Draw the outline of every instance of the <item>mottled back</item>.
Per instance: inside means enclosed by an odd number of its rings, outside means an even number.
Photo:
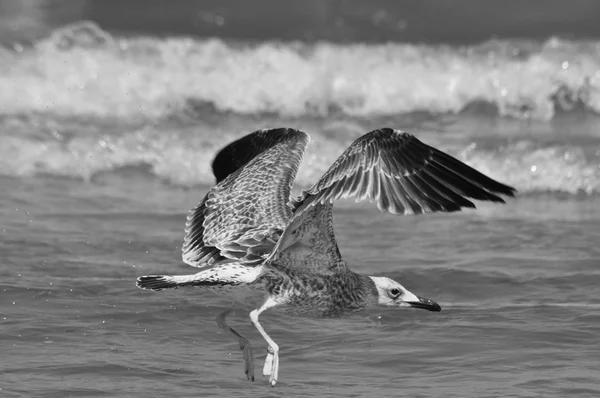
[[[272,250],[286,226],[292,214],[290,199],[291,188],[304,152],[310,139],[303,131],[281,128],[283,129],[260,130],[230,144],[221,150],[213,163],[213,169],[218,183],[189,215],[186,225],[186,235],[183,247],[183,261],[193,266],[209,266],[219,262],[235,260],[244,262],[249,265],[261,263]]]

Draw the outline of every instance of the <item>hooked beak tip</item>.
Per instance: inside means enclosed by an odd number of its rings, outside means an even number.
[[[428,310],[428,311],[439,312],[441,311],[441,306],[437,303],[432,300],[420,297],[417,297],[419,301],[412,301],[407,303],[411,306],[411,307]]]

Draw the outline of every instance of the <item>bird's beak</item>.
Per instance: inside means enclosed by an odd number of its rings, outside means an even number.
[[[418,299],[415,301],[407,301],[406,303],[411,307],[428,310],[429,311],[440,312],[441,310],[441,306],[432,300],[416,296],[414,296]]]

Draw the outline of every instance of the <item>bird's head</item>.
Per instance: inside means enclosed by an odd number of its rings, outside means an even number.
[[[441,311],[440,305],[429,299],[416,296],[397,282],[387,277],[377,277],[371,276],[369,277],[375,285],[377,304],[385,306],[396,307],[411,307],[429,310],[438,312]]]

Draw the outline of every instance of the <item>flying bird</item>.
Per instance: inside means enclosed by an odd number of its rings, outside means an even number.
[[[256,308],[249,313],[250,320],[269,345],[263,371],[272,387],[277,383],[279,368],[279,347],[266,332],[258,319],[265,310],[277,307],[293,315],[319,317],[336,317],[350,315],[373,305],[392,307],[411,307],[440,312],[441,308],[435,301],[417,296],[396,281],[385,277],[361,275],[350,270],[341,255],[335,239],[332,214],[333,201],[340,198],[368,199],[376,203],[380,211],[400,215],[458,211],[464,208],[476,208],[469,199],[505,203],[501,195],[515,197],[515,189],[493,180],[451,156],[425,144],[409,133],[389,128],[382,128],[369,132],[351,144],[316,183],[298,197],[291,197],[292,186],[310,137],[300,130],[288,128],[258,130],[225,146],[215,157],[212,166],[217,183],[188,215],[182,257],[185,263],[202,269],[198,273],[178,276],[162,275],[138,277],[137,286],[144,289],[159,290],[189,286],[201,287],[232,297],[236,302],[247,303],[250,297],[260,300]],[[250,342],[227,324],[226,319],[231,309],[216,316],[218,325],[240,343],[244,358],[245,372],[249,380],[254,380],[254,361]]]

